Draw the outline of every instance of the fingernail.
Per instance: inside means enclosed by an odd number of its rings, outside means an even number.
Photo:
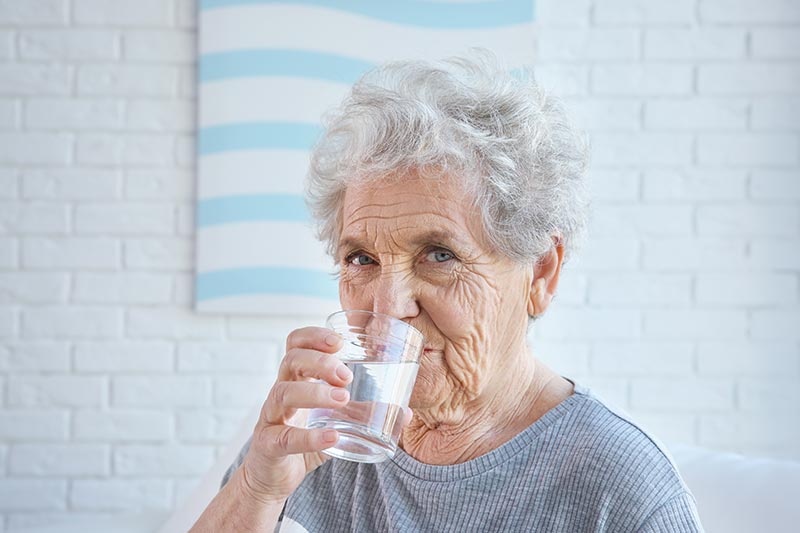
[[[337,432],[334,430],[325,430],[322,435],[322,440],[325,442],[335,442],[337,438]]]
[[[330,346],[336,346],[339,344],[340,340],[340,336],[336,334],[329,334],[325,339],[326,344]]]
[[[353,376],[351,370],[347,366],[343,365],[339,365],[336,370],[336,375],[341,379],[345,381],[349,381]]]
[[[343,401],[347,399],[348,395],[348,390],[339,388],[333,388],[330,393],[331,398],[337,401]]]

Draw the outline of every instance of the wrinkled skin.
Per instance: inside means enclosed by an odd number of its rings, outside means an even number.
[[[343,309],[365,309],[395,316],[418,328],[427,339],[410,405],[414,414],[401,439],[401,447],[418,460],[429,464],[455,464],[482,455],[506,442],[572,393],[572,384],[536,361],[526,345],[526,329],[529,316],[543,313],[555,293],[564,249],[556,239],[553,249],[536,264],[521,265],[494,251],[485,236],[479,213],[453,177],[432,178],[413,175],[407,179],[374,182],[348,188],[343,203],[341,235],[335,257],[340,267],[340,298]]]

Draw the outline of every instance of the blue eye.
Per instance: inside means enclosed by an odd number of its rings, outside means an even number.
[[[450,252],[446,250],[441,249],[437,249],[432,251],[427,254],[426,259],[433,262],[440,263],[446,262],[452,259],[454,259],[454,255]]]
[[[369,265],[374,263],[374,260],[368,256],[364,254],[356,254],[349,257],[347,261],[351,264],[358,266],[364,266]]]

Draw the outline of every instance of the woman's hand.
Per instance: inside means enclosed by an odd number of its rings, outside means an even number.
[[[329,429],[304,429],[304,422],[298,414],[298,409],[313,408],[343,408],[349,400],[349,392],[344,388],[352,379],[352,373],[339,359],[331,355],[341,348],[342,338],[328,328],[308,327],[295,330],[288,336],[285,356],[281,363],[277,379],[263,405],[248,451],[241,468],[241,479],[246,493],[261,502],[282,504],[299,485],[307,474],[329,458],[320,452],[336,444],[339,432]]]

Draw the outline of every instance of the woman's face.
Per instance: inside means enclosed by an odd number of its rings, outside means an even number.
[[[527,306],[534,268],[519,265],[492,251],[484,235],[479,213],[472,207],[466,194],[452,178],[431,179],[416,176],[404,181],[381,181],[347,189],[343,204],[341,236],[336,253],[341,272],[339,288],[342,308],[372,310],[402,319],[419,329],[425,337],[426,343],[410,405],[413,409],[427,411],[439,421],[457,423],[464,414],[464,406],[486,395],[500,393],[514,374],[514,363],[525,348]]]

